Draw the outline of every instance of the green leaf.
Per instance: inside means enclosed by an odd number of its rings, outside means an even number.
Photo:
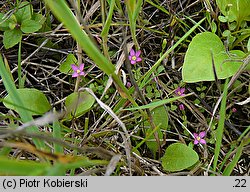
[[[17,23],[15,16],[13,15],[11,15],[11,17],[5,20],[5,14],[1,13],[0,14],[0,29],[1,31],[5,31],[10,29],[9,26],[13,24],[16,25],[16,21]]]
[[[9,24],[7,20],[5,22],[4,19],[5,14],[1,13],[0,14],[0,30],[3,31],[10,29],[9,28]]]
[[[73,114],[74,117],[79,117],[83,115],[90,110],[95,101],[94,97],[92,96],[87,92],[78,92],[80,93],[75,92],[71,94],[66,98],[65,103],[67,110],[70,110],[67,112],[69,112],[66,118],[67,119],[71,119]]]
[[[68,55],[65,61],[60,65],[59,70],[61,73],[68,74],[68,73],[73,71],[71,67],[71,64],[76,64],[77,62],[77,61],[76,57],[72,54],[68,54]]]
[[[159,140],[163,139],[163,134],[161,130],[159,129],[166,130],[167,130],[168,126],[168,115],[166,110],[164,106],[159,106],[161,107],[154,108],[151,112],[153,119],[155,125],[160,127],[159,128],[158,131],[157,129]],[[154,156],[155,156],[158,149],[158,145],[156,141],[154,141],[154,135],[151,135],[148,139],[153,141],[146,141],[146,144],[149,149],[150,149]],[[147,129],[146,134],[146,135],[150,134],[151,131],[152,133],[152,129]],[[145,126],[149,126],[149,122],[145,122]]]
[[[25,33],[32,33],[38,31],[42,26],[38,21],[30,20],[26,20],[22,22],[21,26],[21,30]]]
[[[247,48],[248,52],[250,52],[250,38],[248,39]]]
[[[50,110],[51,108],[51,106],[48,101],[45,95],[40,91],[36,89],[24,88],[22,89],[17,89],[18,96],[21,98],[23,103],[25,107],[31,115],[41,115]],[[15,110],[16,110],[16,106],[19,106],[18,103],[14,103],[10,97],[11,96],[7,95],[4,100],[3,104],[8,108]]]
[[[158,107],[165,104],[170,103],[177,100],[191,95],[192,94],[186,94],[185,96],[181,96],[167,99],[164,99],[159,101],[155,101],[145,105],[137,107],[127,108],[123,110],[132,110],[145,109]]]
[[[212,81],[215,79],[213,70],[212,61],[212,55],[213,57],[217,75],[219,79],[224,79],[229,77],[235,74],[243,62],[238,61],[246,55],[243,52],[238,50],[234,50],[227,53],[223,44],[219,37],[213,33],[209,32],[205,32],[197,35],[193,38],[189,46],[185,56],[182,72],[182,77],[184,82],[193,83],[191,82],[208,81]]]
[[[3,61],[1,54],[0,55],[0,75],[2,79],[5,89],[8,93],[11,98],[14,102],[19,104],[19,108],[18,106],[17,111],[18,112],[21,119],[24,123],[26,122],[33,121],[33,117],[31,115],[28,111],[24,109],[25,107],[22,100],[19,95],[13,80],[10,75]],[[45,144],[43,140],[40,140],[36,138],[33,138],[34,143],[38,149],[42,149],[45,148]],[[35,132],[39,132],[39,130],[37,126],[32,126],[26,129],[29,133],[30,131]]]
[[[250,0],[216,0],[216,2],[219,8],[223,15],[228,17],[228,21],[230,22],[235,21],[239,24],[244,20],[248,20],[249,22],[250,17],[250,13],[248,8],[250,7]]]
[[[18,9],[16,13],[14,13],[15,17],[16,15],[17,21],[20,25],[23,21],[27,20],[30,20],[31,18],[32,12],[32,8],[29,2],[25,1],[21,3],[18,7]]]
[[[149,148],[152,153],[154,157],[155,158],[156,158],[156,154],[158,150],[158,145],[156,141],[155,140],[154,134],[152,134],[148,139],[146,142],[147,147]],[[159,140],[163,139],[163,134],[159,128],[157,131]],[[152,131],[152,129],[147,129],[146,132],[146,138]]]
[[[199,157],[197,153],[192,149],[184,144],[180,143],[176,143],[172,144],[167,148],[163,157],[162,158],[162,165],[164,170],[167,171],[174,172],[183,170],[188,168],[195,164],[199,159]]]
[[[3,41],[4,46],[7,50],[8,49],[14,46],[20,42],[22,38],[22,34],[21,30],[17,29],[12,29],[14,30],[8,30],[4,32]]]
[[[41,25],[43,25],[46,20],[46,19],[43,15],[38,13],[34,13],[32,16],[32,20],[36,21]]]

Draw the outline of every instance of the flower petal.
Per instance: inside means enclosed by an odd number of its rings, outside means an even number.
[[[71,68],[75,71],[79,70],[78,69],[78,66],[77,66],[73,64],[71,64]]]
[[[194,142],[195,146],[196,145],[200,142],[199,141],[195,139]]]
[[[79,76],[84,76],[85,74],[82,70],[79,74]]]
[[[137,50],[139,51],[136,51],[135,55],[137,56],[135,57],[139,57],[141,53],[141,50]]]
[[[142,60],[139,56],[137,59],[136,57],[136,62],[138,62],[142,61]]]
[[[205,139],[200,139],[200,143],[202,144],[206,144],[206,143]]]
[[[175,94],[178,95],[179,95],[180,89],[180,87],[179,87],[175,90]]]
[[[185,108],[183,104],[180,104],[179,107],[179,109],[183,111]]]
[[[132,65],[136,64],[136,61],[134,60],[129,61],[132,63],[130,64],[134,64]]]
[[[130,88],[132,84],[130,83],[132,82],[127,82],[126,85],[127,88]]]
[[[131,61],[132,60],[132,56],[130,54],[129,56],[129,60]]]
[[[198,134],[197,133],[193,133],[194,137],[197,138],[198,136]]]
[[[78,77],[80,75],[76,72],[75,71],[72,75],[72,77]]]
[[[84,63],[82,63],[81,65],[80,63],[79,70],[82,71],[84,70]]]
[[[180,88],[181,95],[182,94],[185,92],[185,88]]]
[[[134,56],[135,54],[135,52],[133,48],[130,50],[130,56]]]
[[[206,136],[206,132],[204,131],[203,131],[199,133],[199,137],[202,138],[204,138]]]

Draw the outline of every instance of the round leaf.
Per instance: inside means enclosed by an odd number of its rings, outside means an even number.
[[[75,92],[71,94],[66,98],[65,103],[67,110],[69,110],[66,119],[71,119],[73,114],[74,117],[79,117],[83,115],[90,110],[95,101],[94,97],[92,96],[87,92],[81,92],[77,93]]]
[[[167,148],[163,157],[162,158],[162,165],[164,170],[167,171],[174,172],[183,170],[188,168],[195,164],[199,159],[199,157],[197,153],[192,149],[184,144],[180,143],[176,143],[172,144]]]
[[[22,89],[17,89],[18,95],[21,98],[24,105],[27,110],[33,115],[41,115],[45,113],[51,109],[51,106],[46,97],[42,92],[36,89],[30,88],[24,88]],[[4,100],[3,104],[8,108],[14,110],[16,110],[19,105],[13,102],[9,95],[7,95]]]
[[[217,75],[219,79],[224,79],[229,77],[235,74],[239,68],[242,63],[238,60],[246,55],[243,52],[238,50],[234,50],[227,53],[223,44],[219,37],[215,34],[210,32],[205,32],[197,35],[193,38],[189,46],[185,56],[184,61],[182,72],[182,77],[184,82],[190,82],[188,83],[203,81],[211,81],[215,80],[213,69],[212,58],[214,59],[214,63]]]

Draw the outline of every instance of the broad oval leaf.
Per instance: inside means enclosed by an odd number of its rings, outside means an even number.
[[[219,37],[215,34],[210,32],[205,32],[196,35],[192,40],[189,46],[185,56],[184,61],[182,72],[182,77],[184,82],[193,83],[191,82],[207,81],[211,81],[215,80],[213,69],[212,58],[214,59],[214,63],[217,75],[219,79],[224,79],[229,77],[235,74],[243,62],[238,61],[246,55],[243,52],[238,50],[234,50],[227,53],[223,44]]]
[[[163,168],[165,171],[174,172],[183,170],[188,168],[195,164],[199,159],[199,157],[197,153],[192,149],[184,144],[180,143],[173,143],[175,144],[171,144],[166,150],[164,155],[161,160],[162,160],[162,164]]]
[[[42,92],[36,89],[32,88],[24,88],[22,89],[17,89],[18,94],[19,96],[22,100],[23,104],[29,113],[31,113],[31,115],[41,115],[45,113],[51,109],[51,106],[46,97]],[[19,105],[13,102],[9,95],[7,95],[4,100],[3,104],[8,108],[16,111]]]
[[[94,97],[92,96],[87,92],[81,92],[77,93],[75,92],[66,97],[65,104],[67,109],[68,114],[65,118],[66,120],[70,119],[74,116],[75,117],[79,117],[83,115],[90,110],[95,101]]]

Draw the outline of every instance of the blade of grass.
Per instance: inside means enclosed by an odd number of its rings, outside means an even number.
[[[115,4],[115,0],[111,0],[110,7],[108,15],[106,19],[106,21],[104,25],[103,29],[101,33],[101,37],[107,37],[110,27],[112,19],[112,17],[114,9]]]
[[[221,147],[222,140],[224,128],[224,125],[226,113],[226,102],[228,89],[227,87],[228,83],[228,79],[227,79],[224,85],[224,88],[222,100],[219,115],[220,117],[218,125],[216,132],[216,141],[214,153],[213,170],[215,172],[216,172],[218,161],[220,151]]]
[[[238,162],[241,156],[243,149],[244,145],[244,141],[242,141],[240,145],[237,149],[236,153],[233,159],[227,166],[223,172],[223,176],[230,176],[230,175],[232,172],[234,168]],[[247,142],[250,143],[250,141]]]
[[[26,122],[33,121],[33,117],[31,115],[28,111],[23,109],[25,107],[22,102],[22,100],[18,95],[15,85],[6,69],[2,59],[2,57],[0,54],[0,76],[1,76],[5,87],[13,102],[17,104],[18,104],[17,110],[21,118],[24,123]],[[43,148],[45,145],[43,141],[37,139],[33,139],[34,142],[37,148]],[[32,126],[27,130],[33,132],[38,132],[39,130],[36,126]]]
[[[56,176],[61,175],[59,176],[64,176],[67,171],[70,170],[74,170],[80,167],[85,168],[89,167],[98,166],[108,165],[108,161],[104,160],[91,160],[84,156],[85,157],[74,157],[76,158],[73,162],[67,163],[57,163],[52,167],[51,167],[45,175],[50,176]],[[70,175],[73,176],[75,175],[75,171],[72,171]]]
[[[51,167],[49,163],[44,163],[40,162],[30,161],[25,160],[19,161],[13,159],[9,159],[5,157],[0,157],[0,174],[3,175],[22,175],[20,176],[29,175],[42,175],[43,172]]]
[[[228,161],[228,160],[230,157],[235,148],[237,147],[236,144],[232,143],[234,144],[231,144],[230,149],[225,156],[223,160],[220,164],[219,171],[221,172],[223,168]]]
[[[61,137],[61,127],[59,121],[54,121],[53,124],[53,137],[58,138],[56,139],[61,139],[62,135]],[[57,153],[63,153],[63,148],[60,144],[56,143],[54,143],[54,152]]]
[[[192,93],[188,94],[187,94],[184,96],[176,97],[162,100],[154,102],[149,103],[149,104],[137,107],[123,109],[126,110],[133,110],[144,109],[155,108],[168,103],[172,102],[185,97],[192,95]]]
[[[108,15],[106,19],[106,21],[104,21],[105,17],[105,10],[103,9],[105,9],[104,5],[105,7],[105,2],[103,1],[101,1],[102,9],[101,8],[102,12],[103,17],[102,17],[104,25],[103,29],[101,33],[102,40],[103,40],[102,42],[104,55],[108,58],[109,58],[108,48],[107,44],[108,40],[108,34],[110,27],[115,4],[115,0],[111,0],[110,5],[110,7]]]
[[[19,42],[18,55],[18,84],[19,84],[18,88],[23,88],[22,85],[23,85],[22,81],[21,70],[21,41]]]
[[[11,152],[12,148],[8,147],[3,147],[0,151],[0,156],[9,156],[7,155]]]
[[[138,0],[136,3],[136,0],[129,0],[125,1],[125,2],[129,19],[130,30],[131,32],[132,38],[134,42],[135,46],[137,50],[139,49],[139,45],[137,40],[136,37],[136,22],[140,11],[142,6],[143,2],[142,0]]]
[[[237,149],[236,153],[233,160],[229,163],[223,172],[224,177],[225,176],[227,176],[231,175],[232,172],[234,168],[238,162],[241,156],[244,146],[245,146],[250,144],[250,137],[249,139],[250,131],[249,133],[250,129],[250,126],[248,126],[248,127],[241,135],[237,140],[239,142],[241,141],[240,145]],[[242,138],[245,137],[246,139]]]

